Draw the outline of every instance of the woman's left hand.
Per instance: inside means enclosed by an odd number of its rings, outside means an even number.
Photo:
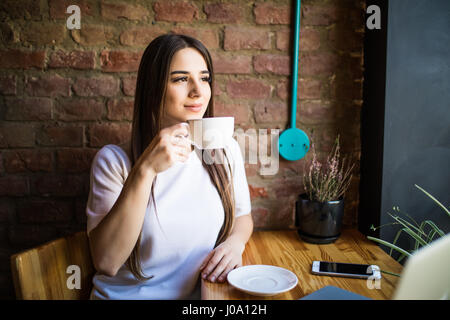
[[[235,268],[242,266],[242,256],[245,246],[241,241],[230,237],[209,253],[200,267],[201,274],[203,279],[207,279],[212,282],[218,281],[220,282],[224,282],[229,272]]]

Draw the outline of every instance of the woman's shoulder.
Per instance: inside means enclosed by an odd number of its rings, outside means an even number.
[[[94,158],[93,163],[93,170],[99,169],[103,169],[111,171],[125,177],[130,170],[131,166],[131,162],[126,150],[126,146],[122,145],[108,144],[99,149]]]
[[[96,155],[99,158],[105,159],[113,161],[114,160],[118,160],[129,161],[129,157],[127,153],[124,148],[120,145],[110,144],[106,144],[108,145],[104,145],[101,149],[99,149]]]

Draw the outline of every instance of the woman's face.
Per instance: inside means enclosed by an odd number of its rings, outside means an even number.
[[[165,98],[163,107],[164,115],[162,121],[162,127],[164,128],[180,122],[184,122],[190,119],[197,119],[202,118],[207,108],[211,95],[211,88],[208,81],[210,76],[206,63],[202,55],[195,48],[185,48],[177,51],[171,62]],[[196,106],[190,108],[188,106]]]

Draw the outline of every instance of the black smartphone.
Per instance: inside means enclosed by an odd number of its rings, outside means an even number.
[[[380,269],[377,265],[359,264],[344,263],[321,261],[313,261],[312,266],[312,273],[315,274],[322,275],[337,276],[357,278],[364,278],[381,279],[381,274]]]

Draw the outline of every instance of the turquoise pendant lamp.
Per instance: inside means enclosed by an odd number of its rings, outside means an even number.
[[[293,54],[293,72],[291,100],[291,117],[290,128],[282,132],[279,138],[279,152],[284,159],[291,161],[295,161],[303,158],[306,154],[310,147],[310,142],[308,137],[305,132],[297,128],[296,127],[297,97],[298,70],[299,50],[300,17],[300,10],[301,2],[300,0],[296,0],[295,17],[294,51]]]

